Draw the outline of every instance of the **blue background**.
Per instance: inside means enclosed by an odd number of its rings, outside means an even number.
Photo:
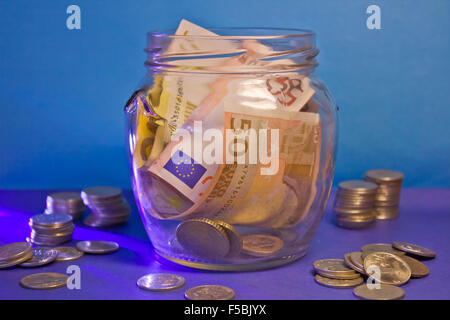
[[[450,56],[450,1],[444,0],[368,0],[318,0],[304,1],[248,0],[208,1],[200,0],[178,1],[114,1],[74,0],[8,1],[0,0],[0,188],[77,188],[101,184],[129,187],[129,173],[125,149],[123,106],[145,72],[144,63],[145,33],[150,30],[176,27],[182,17],[204,26],[253,26],[307,28],[317,31],[317,42],[320,49],[318,74],[324,79],[340,108],[340,134],[335,181],[360,177],[368,168],[397,168],[405,173],[407,186],[450,186],[449,94]],[[366,25],[366,7],[374,3],[381,7],[381,30],[367,30]],[[66,25],[66,9],[71,3],[81,7],[81,30],[67,30]]]

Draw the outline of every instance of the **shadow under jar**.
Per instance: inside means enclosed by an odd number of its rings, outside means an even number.
[[[337,107],[323,82],[314,73],[318,51],[315,45],[315,34],[305,30],[281,29],[211,29],[217,36],[176,35],[158,32],[148,34],[147,60],[146,65],[148,73],[126,105],[128,148],[134,193],[146,231],[157,253],[161,256],[179,264],[195,268],[217,270],[253,270],[273,267],[291,262],[305,255],[321,220],[329,196],[335,165]]]

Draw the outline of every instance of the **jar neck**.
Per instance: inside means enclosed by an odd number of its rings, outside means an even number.
[[[285,29],[219,29],[216,34],[227,34],[223,36],[183,36],[155,33],[148,33],[147,58],[145,65],[154,73],[177,72],[190,73],[239,74],[296,72],[308,74],[312,72],[317,65],[316,57],[319,51],[315,45],[315,34],[309,31]],[[248,36],[234,35],[240,33],[249,32],[249,30],[270,34],[276,31],[287,34],[275,35],[264,35]]]

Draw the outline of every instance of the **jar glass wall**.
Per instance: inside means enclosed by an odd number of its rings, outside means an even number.
[[[247,270],[265,268],[287,263],[305,255],[324,212],[331,186],[334,169],[336,136],[336,106],[324,84],[315,74],[317,50],[312,32],[302,30],[260,29],[237,29],[193,30],[190,24],[183,29],[172,32],[148,34],[147,59],[146,64],[148,71],[143,83],[126,104],[128,147],[134,193],[145,228],[157,253],[166,258],[181,264],[197,268],[220,270]]]

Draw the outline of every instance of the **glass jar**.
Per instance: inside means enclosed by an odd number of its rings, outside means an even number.
[[[217,29],[183,32],[180,28],[174,32],[149,32],[146,65],[148,72],[143,82],[126,104],[128,147],[134,195],[146,230],[157,254],[176,263],[195,268],[218,270],[252,270],[273,267],[293,261],[305,255],[321,220],[330,192],[335,163],[337,107],[323,82],[314,73],[318,51],[315,45],[315,33],[304,30],[282,29]]]

